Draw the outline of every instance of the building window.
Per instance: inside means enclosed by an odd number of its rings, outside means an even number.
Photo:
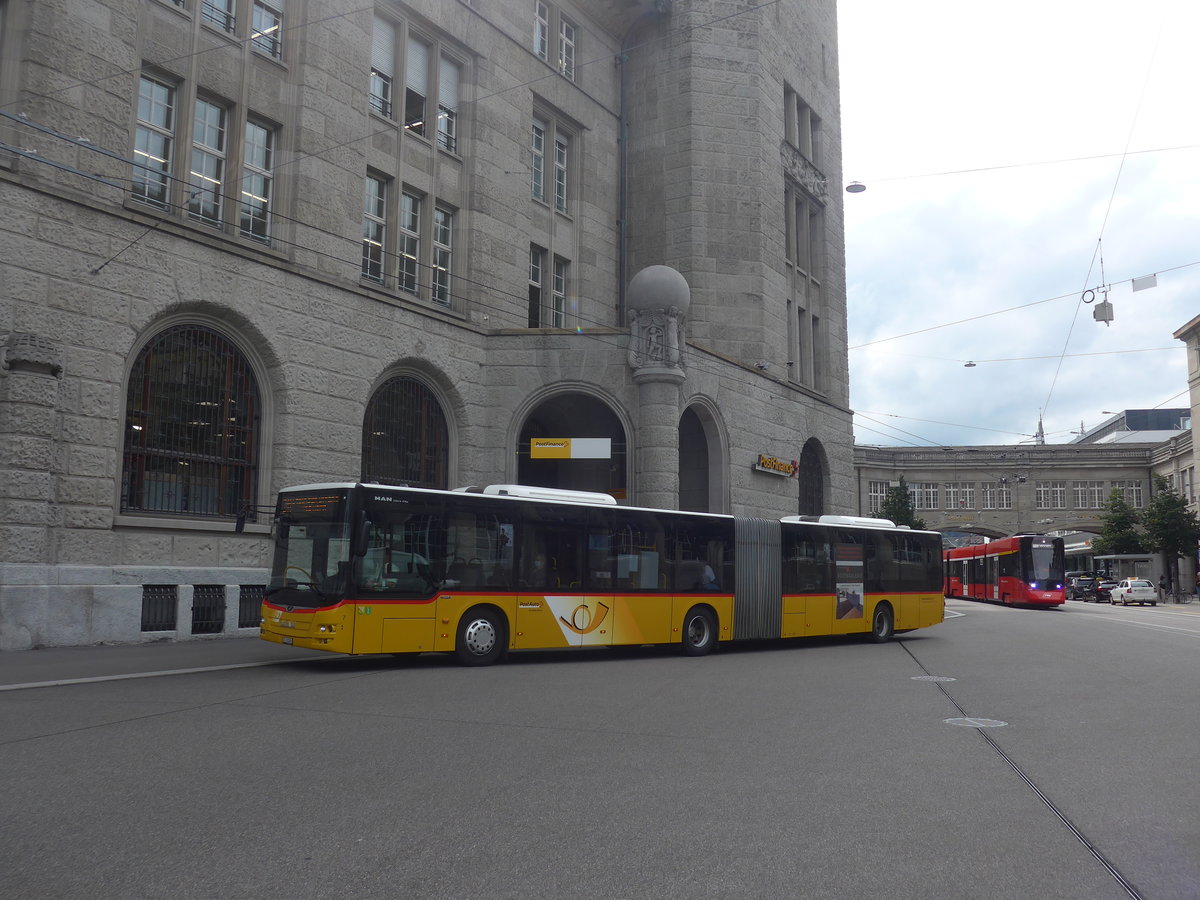
[[[445,417],[437,398],[424,384],[410,377],[399,376],[388,379],[371,397],[365,414],[362,438],[362,481],[368,483],[397,484],[440,489],[448,487],[449,434]]]
[[[939,509],[938,497],[939,487],[937,483],[923,483],[917,482],[909,485],[910,498],[915,510],[935,510]]]
[[[528,327],[533,328],[542,327],[542,310],[545,270],[546,250],[531,244],[530,251],[529,276],[528,311]]]
[[[1126,502],[1135,509],[1140,509],[1143,505],[1143,493],[1142,482],[1139,480],[1116,480],[1111,482],[1112,488],[1121,491]]]
[[[259,389],[250,363],[231,341],[212,328],[200,325],[176,325],[159,334],[140,351],[131,369],[126,400],[126,428],[123,458],[121,512],[150,512],[199,517],[235,517],[248,507],[251,521],[257,490],[257,452],[260,423]]]
[[[282,55],[282,24],[284,0],[255,0],[252,13],[251,45],[256,50],[274,59],[280,59]]]
[[[384,283],[385,270],[384,265],[386,233],[387,199],[388,184],[382,177],[368,175],[365,182],[363,233],[362,276],[378,283]]]
[[[784,110],[785,140],[792,146],[806,159],[815,166],[820,166],[821,120],[796,92],[789,86],[785,85]]]
[[[886,481],[868,481],[868,511],[870,515],[877,516],[882,508],[888,494],[890,484]]]
[[[549,10],[546,4],[540,0],[535,0],[535,14],[533,48],[536,55],[543,60],[548,60],[549,48]]]
[[[975,487],[973,483],[964,483],[956,482],[944,484],[946,510],[958,509],[973,509],[975,505]]]
[[[274,129],[254,121],[247,121],[244,143],[244,165],[242,182],[241,233],[244,237],[266,243],[270,240],[270,224],[269,217],[273,183]]]
[[[785,185],[785,258],[789,266],[791,279],[790,292],[794,314],[789,320],[789,327],[793,330],[789,337],[790,358],[789,379],[819,390],[824,387],[827,350],[820,324],[823,302],[822,291],[825,233],[824,208],[797,184],[789,183]]]
[[[1035,504],[1037,509],[1066,509],[1066,482],[1059,481],[1047,482],[1036,482]]]
[[[190,192],[187,207],[192,218],[217,228],[222,228],[224,175],[226,160],[226,108],[215,103],[197,97],[195,108],[191,169],[189,178]]]
[[[444,149],[451,152],[457,152],[457,114],[459,99],[460,65],[444,56],[439,60],[439,76],[438,93],[439,97],[438,116],[438,144]]]
[[[559,31],[559,70],[562,75],[571,81],[575,81],[575,69],[577,34],[577,27],[566,18],[560,16]]]
[[[1082,509],[1102,509],[1104,499],[1103,481],[1077,481],[1073,483],[1074,507]]]
[[[533,121],[531,145],[532,153],[531,195],[534,200],[545,201],[545,165],[546,123],[536,119]]]
[[[399,223],[399,263],[398,286],[401,290],[413,294],[418,293],[419,279],[421,198],[405,191],[401,196]]]
[[[202,0],[200,11],[202,20],[216,28],[228,32],[234,32],[235,28],[234,4],[235,0]]]
[[[453,213],[446,208],[438,207],[434,210],[433,231],[432,297],[434,301],[447,305],[451,303],[452,241],[453,233]]]
[[[404,127],[412,133],[424,136],[426,132],[426,105],[428,94],[429,45],[411,36],[407,44]]]
[[[569,141],[568,137],[558,132],[555,138],[554,179],[555,201],[555,209],[560,212],[567,213],[568,203],[568,181]]]
[[[555,255],[554,260],[550,327],[561,328],[565,327],[565,320],[566,302],[568,283],[569,261]]]
[[[174,87],[152,78],[144,76],[140,79],[137,123],[134,153],[136,164],[133,171],[131,197],[164,209],[170,208],[170,175],[174,142],[176,92]]]
[[[990,483],[982,485],[982,510],[1004,510],[1011,509],[1011,489],[1004,483]]]
[[[384,117],[392,118],[392,92],[395,69],[395,52],[396,28],[392,23],[376,15],[374,22],[372,41],[371,71],[369,89],[369,102],[370,108]]]

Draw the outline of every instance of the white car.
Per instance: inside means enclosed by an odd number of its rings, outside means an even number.
[[[1157,605],[1158,594],[1157,590],[1151,581],[1144,579],[1128,578],[1121,581],[1117,586],[1112,588],[1109,597],[1110,604],[1115,605],[1119,602],[1123,605],[1134,603],[1141,605],[1148,603],[1153,606]]]

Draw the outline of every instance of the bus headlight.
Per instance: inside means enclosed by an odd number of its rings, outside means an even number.
[[[1038,588],[1038,583],[1036,582],[1030,582],[1029,585],[1030,589],[1035,590],[1039,589]]]

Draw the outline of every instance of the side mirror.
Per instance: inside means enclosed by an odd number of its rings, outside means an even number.
[[[353,555],[362,558],[367,550],[371,523],[364,512],[360,512],[355,530],[353,546]]]

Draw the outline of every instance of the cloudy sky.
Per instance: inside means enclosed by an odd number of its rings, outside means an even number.
[[[1200,313],[1200,52],[1200,4],[1192,0],[1015,0],[999,6],[959,0],[839,0],[845,182],[861,181],[868,190],[845,195],[851,394],[857,442],[872,444],[1005,444],[1031,440],[1041,413],[1048,443],[1061,443],[1109,418],[1103,410],[1188,406],[1185,350],[1171,334]],[[1114,318],[1107,327],[1092,317],[1106,290]],[[1131,279],[1154,274],[1158,287],[1133,292]]]

